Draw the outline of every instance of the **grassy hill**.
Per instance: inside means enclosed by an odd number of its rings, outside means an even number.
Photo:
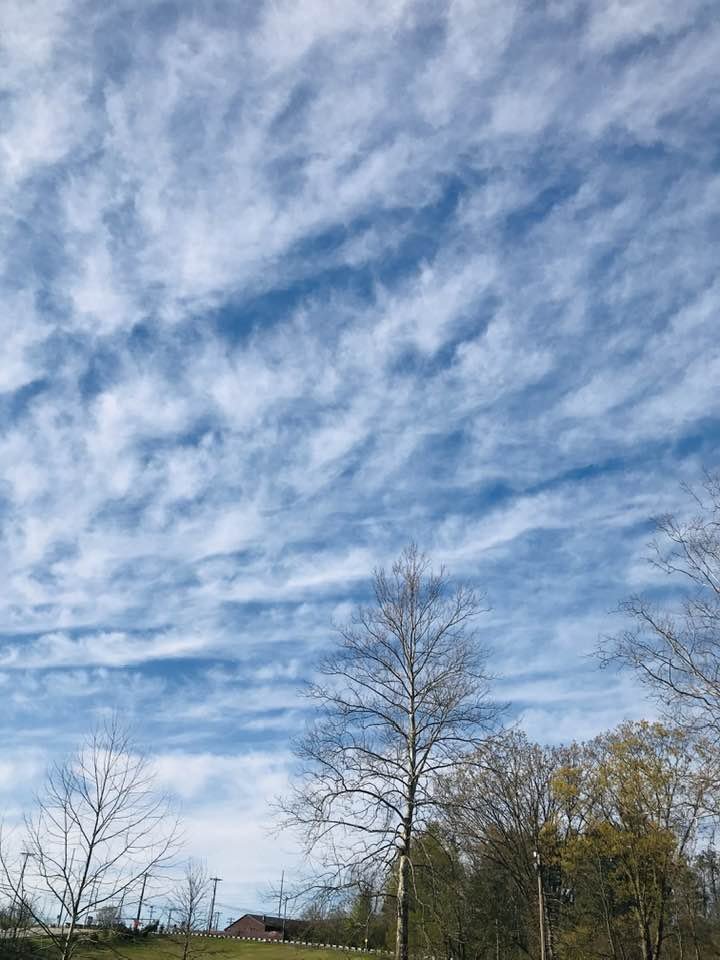
[[[266,943],[226,939],[202,938],[192,938],[193,959],[202,960],[338,960],[339,954],[347,952],[286,944]],[[130,960],[178,960],[183,953],[179,940],[165,936],[156,936],[131,943],[113,944],[113,949],[104,946],[92,951],[83,952],[83,958],[93,958],[126,957]]]

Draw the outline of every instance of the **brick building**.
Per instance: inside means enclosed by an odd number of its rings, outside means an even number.
[[[285,927],[285,939],[295,939],[302,927],[307,926],[301,921],[270,916],[254,914],[245,914],[225,928],[224,933],[229,936],[235,936],[255,938],[267,940],[283,940],[283,923]]]

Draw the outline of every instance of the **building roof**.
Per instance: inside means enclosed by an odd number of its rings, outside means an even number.
[[[299,922],[290,918],[284,918],[275,916],[245,913],[241,916],[232,922],[229,926],[231,926],[243,919],[247,918],[251,918],[263,924],[266,930],[269,930],[281,932],[283,927],[283,922],[287,927],[292,924]]]

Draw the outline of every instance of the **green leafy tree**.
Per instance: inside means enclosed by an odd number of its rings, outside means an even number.
[[[673,908],[673,892],[687,880],[689,853],[711,796],[712,780],[702,744],[695,743],[686,731],[656,723],[625,723],[616,730],[593,740],[588,746],[585,757],[588,769],[585,781],[585,824],[565,850],[566,871],[582,885],[596,884],[595,912],[602,915],[607,936],[606,950],[614,957],[624,956],[624,944],[632,927],[641,960],[660,960],[665,951]]]

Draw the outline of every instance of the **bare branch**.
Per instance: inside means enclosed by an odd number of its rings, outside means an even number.
[[[302,767],[291,796],[280,802],[285,824],[300,831],[326,888],[332,883],[340,890],[371,865],[385,869],[399,863],[397,960],[407,960],[409,878],[412,866],[413,838],[432,817],[441,802],[436,787],[440,778],[456,767],[464,756],[484,741],[499,712],[490,699],[485,653],[470,630],[473,619],[486,609],[475,592],[462,586],[452,590],[443,570],[434,574],[427,559],[411,544],[388,572],[376,570],[373,577],[374,606],[359,608],[349,625],[339,631],[339,644],[319,665],[320,680],[309,686],[308,695],[317,705],[316,720],[294,746]]]

